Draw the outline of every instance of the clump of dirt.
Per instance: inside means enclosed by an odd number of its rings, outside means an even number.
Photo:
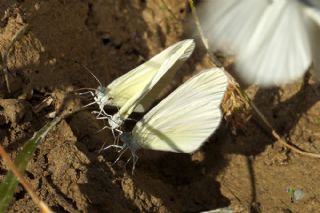
[[[84,109],[61,122],[38,148],[25,174],[39,196],[56,212],[199,212],[229,205],[236,212],[317,212],[320,206],[319,196],[318,160],[301,156],[279,145],[268,133],[255,116],[239,126],[231,126],[224,122],[219,129],[201,149],[192,155],[155,152],[146,150],[139,152],[139,160],[134,175],[131,174],[131,166],[126,164],[127,156],[123,156],[116,165],[111,164],[119,154],[113,150],[100,150],[114,141],[111,133],[107,131],[98,132],[104,124],[96,120],[94,115]],[[139,0],[99,0],[41,1],[35,0],[14,2],[5,0],[0,7],[0,54],[5,54],[15,33],[22,27],[28,25],[26,32],[15,42],[8,55],[9,80],[12,92],[8,93],[2,72],[1,74],[0,95],[0,141],[14,159],[25,141],[29,138],[58,112],[81,107],[79,97],[72,96],[70,90],[87,87],[96,88],[98,83],[78,63],[87,66],[105,85],[175,42],[188,37],[187,31],[194,27],[188,16],[188,2],[180,0],[143,1]],[[248,90],[254,101],[272,123],[276,130],[291,143],[305,150],[320,153],[319,120],[320,116],[319,89],[316,83],[308,82],[304,84],[299,82],[282,87],[263,91],[253,87]],[[208,65],[208,60],[200,42],[192,57],[181,69],[173,85],[178,84]],[[19,186],[9,210],[11,212],[31,212],[38,210],[23,188]],[[303,190],[305,194],[304,198],[292,204],[286,191],[290,186]],[[0,180],[5,176],[7,167],[1,163]]]

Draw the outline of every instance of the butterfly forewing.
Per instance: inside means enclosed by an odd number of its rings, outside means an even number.
[[[140,94],[143,90],[149,83],[158,71],[164,62],[173,55],[180,49],[186,46],[194,45],[192,40],[188,39],[177,43],[169,47],[160,53],[141,65],[118,78],[108,85],[109,93],[109,97],[111,97],[115,105],[119,107],[123,106],[128,100],[137,94]]]
[[[189,58],[193,51],[195,46],[193,40],[186,40],[186,41],[177,46],[169,57],[161,64],[158,70],[141,91],[137,93],[132,97],[120,108],[119,113],[124,119],[128,117],[131,113],[137,106],[138,104],[141,105],[142,109],[145,110],[147,109],[165,86],[171,81],[175,74],[177,69]]]

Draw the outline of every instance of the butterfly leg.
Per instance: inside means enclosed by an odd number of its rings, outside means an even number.
[[[114,129],[113,132],[113,133],[115,136],[114,131],[118,132],[118,134],[115,139],[115,144],[118,145],[120,140],[120,137],[123,133],[123,131],[118,129]]]
[[[128,150],[128,147],[123,146],[122,150],[117,158],[113,163],[112,165],[116,164],[120,159],[123,154]]]
[[[133,176],[134,174],[135,166],[139,158],[137,154],[134,152],[132,154],[133,161],[132,174]]]
[[[90,113],[94,114],[98,114],[96,115],[96,119],[100,119],[98,120],[105,119],[110,119],[113,117],[106,112],[105,111],[103,108],[99,107],[100,109],[100,111],[93,111]],[[96,101],[95,103],[97,103]]]
[[[126,167],[128,163],[129,163],[132,158],[132,156],[130,156],[128,160],[126,162],[125,167]]]
[[[80,96],[83,95],[89,94],[94,97],[96,95],[91,91],[86,91],[88,92],[76,93],[76,94]]]
[[[110,129],[113,132],[112,128],[106,125],[103,128],[97,131],[96,133],[98,133],[104,130],[104,129]],[[114,134],[113,135],[114,135]],[[115,136],[114,137],[115,137]]]
[[[121,149],[122,151],[123,147],[124,146],[115,145],[113,144],[108,146],[104,148],[103,149],[103,150],[107,150],[111,148],[114,148]]]
[[[116,142],[117,138],[117,135],[116,137],[115,132],[113,128],[110,128],[111,131],[114,139],[115,139],[115,142]],[[117,143],[114,143],[115,145],[119,145]]]
[[[96,119],[100,119],[98,120],[105,119],[111,119],[112,116],[105,113],[106,114],[102,115],[103,113],[102,109],[100,112],[96,111],[94,111],[92,112],[97,114]]]
[[[83,108],[85,108],[92,105],[98,103],[95,101],[93,102],[92,102],[82,107]]]
[[[103,150],[105,150],[113,147],[115,148],[122,149],[122,146],[118,145],[118,143],[115,143],[106,147],[105,146],[105,141],[99,151],[99,153]],[[96,133],[98,133],[102,131],[107,128],[111,129],[110,127],[106,126],[105,125],[102,129],[97,131]],[[115,138],[115,135],[112,136]]]
[[[105,110],[100,110],[99,112],[97,111],[92,111],[93,114],[98,114],[96,117],[96,119],[100,120],[105,119],[110,119],[113,117],[105,112],[103,111]]]
[[[119,143],[121,134],[124,132],[118,129],[110,128],[109,126],[109,130],[110,129],[115,140],[115,143],[113,144],[118,145]],[[115,132],[118,132],[119,133],[117,136]]]

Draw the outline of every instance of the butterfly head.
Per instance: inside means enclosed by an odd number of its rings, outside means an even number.
[[[98,86],[94,93],[94,98],[93,96],[95,103],[97,103],[99,106],[99,108],[104,108],[105,105],[109,105],[112,99],[108,96],[108,89],[106,87],[99,85],[101,86]]]

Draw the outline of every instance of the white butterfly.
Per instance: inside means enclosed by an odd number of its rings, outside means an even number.
[[[194,41],[192,39],[188,39],[179,42],[171,46],[152,58],[150,60],[118,78],[111,83],[106,88],[101,85],[95,90],[94,101],[86,106],[96,103],[99,105],[100,112],[98,114],[97,119],[107,119],[112,131],[117,130],[133,111],[139,112],[143,112],[147,110],[163,88],[168,84],[174,76],[177,70],[191,55],[195,47]],[[104,105],[112,105],[120,108],[118,112],[112,116],[107,114],[104,110]]]
[[[287,191],[290,197],[292,203],[298,202],[297,201],[302,199],[304,196],[304,192],[300,189],[292,188],[288,188]]]
[[[211,43],[214,49],[223,50],[235,54],[235,67],[240,76],[245,81],[250,84],[256,84],[264,86],[269,86],[278,85],[290,82],[302,76],[310,66],[313,58],[314,59],[316,72],[320,77],[319,46],[320,15],[318,10],[310,6],[316,6],[315,1],[281,0],[209,0],[204,3],[201,11],[203,28]]]
[[[227,87],[228,81],[227,77],[223,69],[217,68],[212,68],[193,77],[174,91],[153,108],[136,124],[131,133],[123,133],[120,137],[124,144],[122,147],[122,152],[116,162],[127,149],[131,150],[134,166],[138,158],[135,152],[141,148],[154,150],[185,153],[191,153],[197,150],[205,141],[218,127],[222,118],[220,107],[221,102]],[[118,147],[120,146],[112,145],[108,147]]]

